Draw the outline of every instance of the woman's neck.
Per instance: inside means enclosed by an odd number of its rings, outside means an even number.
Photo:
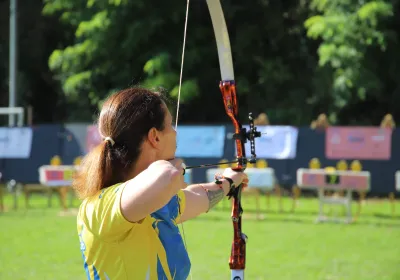
[[[135,177],[146,169],[147,169],[149,165],[153,163],[156,159],[155,156],[149,153],[142,152],[135,164],[130,175],[130,178],[134,178]]]

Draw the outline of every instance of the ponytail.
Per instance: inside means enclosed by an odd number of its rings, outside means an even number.
[[[111,186],[113,183],[113,170],[111,152],[111,144],[107,141],[103,141],[85,156],[76,173],[75,172],[74,180],[72,185],[79,198],[82,199],[93,196],[100,190],[107,187]]]
[[[84,199],[93,196],[101,190],[110,186],[127,181],[131,178],[133,167],[140,155],[142,143],[148,132],[153,127],[160,131],[164,129],[166,108],[162,94],[157,92],[153,92],[147,89],[134,87],[122,90],[112,95],[104,102],[100,113],[98,122],[99,134],[106,137],[103,141],[85,156],[75,175],[72,186],[80,199]]]

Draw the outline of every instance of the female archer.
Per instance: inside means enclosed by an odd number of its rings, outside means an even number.
[[[114,280],[147,279],[187,279],[190,269],[190,261],[177,224],[196,217],[214,207],[233,188],[241,183],[245,186],[248,182],[246,174],[227,169],[213,182],[190,185],[185,184],[181,160],[175,159],[176,143],[176,131],[174,130],[172,117],[166,105],[165,98],[160,93],[141,88],[129,88],[111,95],[104,103],[98,121],[98,130],[104,141],[87,154],[80,167],[73,184],[78,196],[83,200],[78,212],[77,226],[87,279],[110,279]]]

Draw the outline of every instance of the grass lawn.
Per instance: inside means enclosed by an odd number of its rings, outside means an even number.
[[[330,223],[314,224],[319,204],[316,199],[301,199],[295,213],[290,213],[291,201],[288,197],[283,202],[284,212],[279,214],[277,198],[271,197],[271,209],[267,210],[265,200],[261,200],[263,215],[262,219],[256,220],[254,197],[246,195],[243,199],[244,214],[243,219],[243,230],[249,237],[247,248],[247,264],[245,275],[247,280],[275,279],[312,280],[316,279],[337,280],[396,280],[400,279],[400,205],[398,204],[396,217],[391,217],[390,206],[386,200],[369,201],[363,206],[362,213],[357,222],[350,224]],[[19,198],[20,209],[16,211],[12,210],[13,201],[10,196],[6,197],[7,212],[0,214],[0,280],[6,280],[54,280],[85,280],[85,275],[76,230],[75,215],[60,216],[60,209],[57,203],[53,203],[53,208],[47,208],[47,199],[38,195],[32,195],[32,209],[26,210],[23,206],[23,197]],[[229,279],[230,273],[228,263],[232,238],[232,223],[230,219],[230,210],[227,203],[225,209],[221,207],[183,224],[188,249],[192,262],[192,279]],[[353,213],[358,206],[354,205]]]

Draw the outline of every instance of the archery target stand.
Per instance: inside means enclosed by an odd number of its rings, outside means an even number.
[[[370,173],[367,171],[353,172],[355,171],[326,171],[322,169],[303,169],[301,168],[297,170],[297,185],[302,189],[317,190],[319,202],[319,210],[316,222],[322,222],[331,220],[339,222],[349,223],[353,222],[353,219],[351,210],[352,196],[353,192],[365,191],[369,191],[370,187]],[[339,205],[345,206],[346,212],[346,216],[344,219],[336,218],[330,219],[324,215],[324,204]],[[337,191],[342,190],[346,193],[344,197],[326,197],[324,192],[328,190],[331,191]]]
[[[62,165],[58,166],[48,165],[44,165],[39,168],[39,181],[41,185],[51,188],[55,188],[58,190],[63,207],[65,210],[67,209],[66,202],[68,192],[70,191],[72,186],[73,176],[77,169],[77,167],[73,165]],[[70,205],[72,207],[73,197],[71,194],[70,199]]]

